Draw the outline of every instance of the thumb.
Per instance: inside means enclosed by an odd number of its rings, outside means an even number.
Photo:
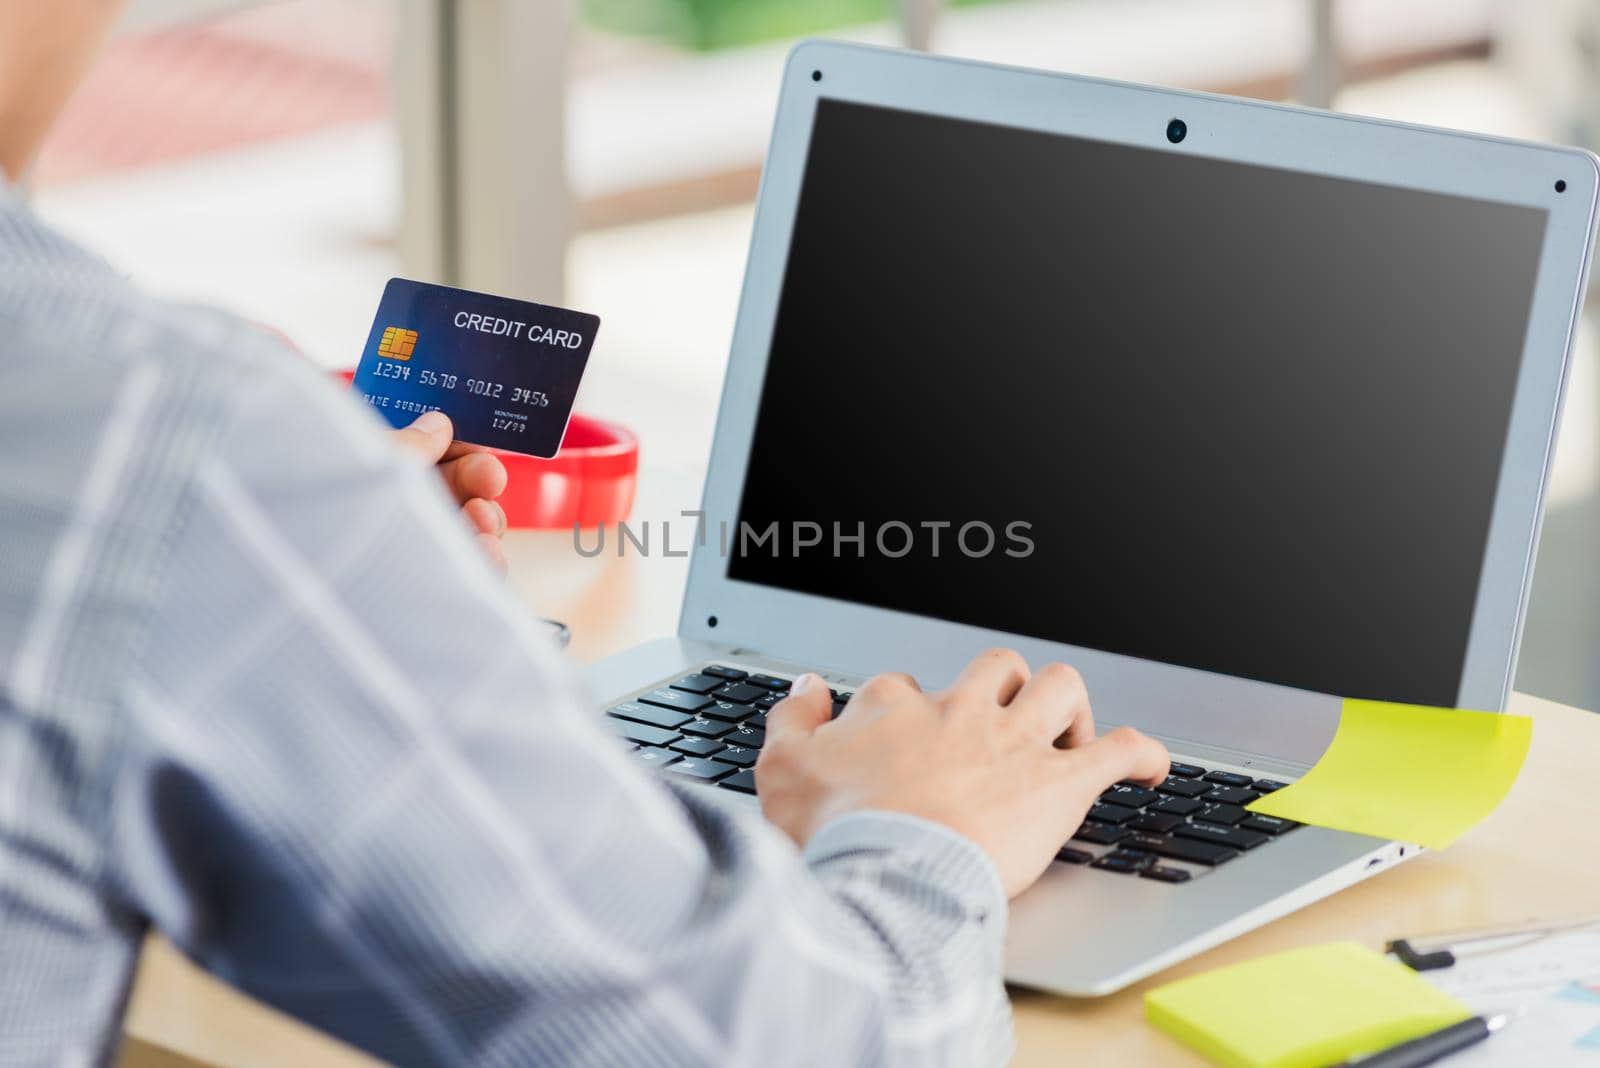
[[[767,732],[769,740],[789,735],[801,736],[810,734],[831,719],[832,697],[828,687],[820,677],[810,672],[797,677],[792,684],[788,697],[774,705],[768,716]]]
[[[448,416],[438,410],[422,413],[410,426],[394,432],[394,438],[404,449],[421,457],[429,464],[435,464],[442,458],[453,440],[453,426]]]

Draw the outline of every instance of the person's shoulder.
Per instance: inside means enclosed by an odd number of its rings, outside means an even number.
[[[24,412],[39,431],[35,449],[72,456],[121,414],[140,413],[145,438],[136,465],[175,480],[187,480],[210,456],[242,457],[255,464],[289,451],[296,436],[323,440],[332,451],[341,437],[360,445],[374,440],[377,428],[358,403],[276,331],[222,310],[150,294],[89,252],[49,228],[0,189],[0,333],[8,340],[0,349],[0,370],[9,388],[0,392],[0,418]]]
[[[22,251],[0,239],[0,332],[8,340],[0,349],[0,375],[8,385],[0,394],[0,421],[30,427],[31,454],[62,466],[78,462],[119,426],[138,447],[125,461],[126,475],[140,481],[176,487],[188,484],[209,460],[229,456],[254,465],[273,455],[295,452],[290,443],[310,429],[336,431],[359,440],[374,429],[363,427],[358,405],[279,333],[225,311],[151,295],[94,258],[40,230]]]
[[[151,365],[171,389],[192,390],[253,378],[297,377],[298,354],[282,335],[224,311],[150,294],[100,258],[40,221],[11,191],[0,189],[0,325],[10,341],[0,359],[14,371],[43,370],[58,375],[118,375],[136,366]]]
[[[280,334],[219,309],[151,295],[121,277],[83,272],[45,270],[5,288],[6,296],[0,299],[0,316],[13,340],[13,359],[61,366],[63,362],[112,370],[120,366],[153,362],[173,381],[231,378],[247,367],[270,376],[298,357],[290,344]]]

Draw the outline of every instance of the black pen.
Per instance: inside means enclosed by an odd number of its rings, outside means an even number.
[[[1505,1013],[1488,1017],[1475,1016],[1426,1035],[1405,1042],[1365,1057],[1345,1061],[1337,1068],[1421,1068],[1434,1063],[1453,1053],[1484,1040],[1504,1026],[1509,1018]]]

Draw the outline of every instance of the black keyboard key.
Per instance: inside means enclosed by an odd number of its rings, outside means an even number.
[[[1258,799],[1260,795],[1253,790],[1236,787],[1216,787],[1203,796],[1206,802],[1234,805],[1245,805]]]
[[[760,686],[775,691],[788,691],[791,685],[791,680],[785,679],[763,674],[751,674],[745,681],[753,685]]]
[[[735,746],[730,746],[717,754],[717,760],[742,767],[749,767],[754,765],[759,756],[759,751],[752,749]]]
[[[1170,775],[1182,778],[1198,778],[1204,774],[1205,769],[1198,766],[1173,761],[1170,765]]]
[[[1175,837],[1214,842],[1232,848],[1243,850],[1251,849],[1269,840],[1268,835],[1207,823],[1191,823],[1177,828],[1173,833]]]
[[[651,725],[666,729],[675,728],[694,718],[691,714],[670,709],[654,707],[633,702],[625,702],[608,710],[608,715],[613,717]]]
[[[1260,793],[1269,793],[1284,788],[1290,784],[1279,781],[1268,779],[1257,779],[1253,784],[1253,788]]]
[[[759,709],[769,709],[779,702],[784,699],[785,695],[779,693],[769,692],[760,698],[756,699],[752,704]]]
[[[648,764],[659,767],[669,766],[681,759],[678,754],[673,753],[666,749],[645,747],[633,751],[633,756]]]
[[[1209,866],[1217,866],[1239,856],[1238,850],[1218,844],[1181,838],[1168,838],[1158,847],[1150,847],[1151,851],[1170,859]]]
[[[1159,793],[1186,798],[1192,798],[1204,794],[1213,787],[1203,782],[1182,778],[1169,778],[1155,788]]]
[[[738,771],[734,767],[704,758],[688,757],[666,766],[670,773],[699,781],[712,782],[730,775]]]
[[[1110,845],[1115,843],[1128,834],[1125,830],[1111,825],[1091,823],[1085,823],[1073,834],[1074,839],[1089,842],[1093,844]]]
[[[1101,803],[1091,807],[1087,814],[1087,819],[1098,822],[1119,825],[1132,819],[1139,814],[1137,809],[1115,804]]]
[[[754,774],[748,770],[739,770],[734,774],[719,780],[717,786],[752,795],[756,794],[756,784]]]
[[[609,727],[623,737],[640,744],[656,746],[664,746],[676,741],[681,737],[676,731],[618,718],[609,718],[605,721]]]
[[[662,687],[641,696],[635,700],[643,703],[690,713],[695,713],[713,703],[713,699],[710,697]]]
[[[1127,847],[1148,851],[1167,858],[1210,866],[1221,864],[1238,855],[1238,850],[1213,843],[1181,838],[1134,834],[1122,843]]]
[[[708,738],[687,737],[667,747],[674,751],[689,756],[705,757],[725,749],[722,743]]]
[[[1187,816],[1203,808],[1204,804],[1200,801],[1179,797],[1166,797],[1150,806],[1147,813],[1161,813],[1182,816]]]
[[[1235,825],[1242,821],[1248,814],[1243,809],[1236,806],[1223,804],[1207,804],[1201,810],[1193,815],[1193,820],[1225,825]],[[683,729],[687,733],[688,729],[686,725]]]
[[[735,726],[730,723],[706,719],[693,719],[680,725],[679,729],[683,734],[706,738],[721,738],[735,730]]]
[[[1144,854],[1130,856],[1118,853],[1112,853],[1093,861],[1090,866],[1094,868],[1126,874],[1134,874],[1147,866],[1151,858]]]
[[[1056,859],[1065,863],[1081,865],[1088,863],[1095,858],[1093,853],[1064,846],[1056,853]]]
[[[765,730],[751,727],[741,724],[732,733],[722,737],[727,744],[752,749],[760,749],[764,744]]]
[[[745,682],[726,684],[711,695],[719,700],[747,705],[771,691]]]
[[[1169,840],[1166,836],[1139,832],[1129,832],[1123,842],[1123,848],[1136,849],[1148,852],[1155,852],[1155,847],[1164,843]]]
[[[1264,833],[1275,836],[1282,834],[1301,825],[1291,820],[1256,813],[1252,813],[1238,825],[1242,829]]]
[[[1138,785],[1119,783],[1110,787],[1099,796],[1101,801],[1114,803],[1134,808],[1139,808],[1157,799],[1155,791]]]
[[[722,665],[709,665],[702,669],[701,673],[732,681],[737,681],[745,679],[748,673],[742,670]]]
[[[767,713],[758,711],[753,711],[744,717],[742,721],[743,725],[763,729],[767,727],[768,718]]]
[[[1191,880],[1191,874],[1186,870],[1159,865],[1153,865],[1139,872],[1141,877],[1169,883],[1179,883]]]
[[[718,700],[700,711],[700,716],[731,722],[739,722],[747,718],[753,710],[751,706],[746,704],[738,704],[723,700]]]
[[[1183,816],[1151,811],[1140,815],[1126,824],[1128,829],[1153,833],[1165,833],[1184,823]]]
[[[1225,771],[1210,771],[1203,776],[1206,781],[1217,783],[1227,786],[1244,787],[1251,785],[1252,781],[1251,776]]]
[[[695,673],[672,683],[671,688],[702,695],[706,694],[726,684],[726,680],[704,673]]]
[[[836,700],[832,702],[831,714],[830,718],[837,719],[843,713],[848,703]]]

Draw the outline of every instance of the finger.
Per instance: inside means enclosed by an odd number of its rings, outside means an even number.
[[[1039,730],[1042,736],[1063,748],[1072,748],[1094,740],[1094,723],[1085,683],[1077,669],[1061,663],[1051,663],[1044,666],[1026,682],[1008,705],[1012,711],[1024,716]]]
[[[395,431],[392,436],[402,448],[421,457],[429,464],[437,463],[451,446],[453,434],[453,428],[449,417],[438,411],[430,411],[422,414],[408,427]]]
[[[508,478],[505,467],[499,458],[486,452],[473,452],[455,459],[442,462],[439,466],[439,471],[454,498],[462,505],[474,498],[493,500],[504,493]]]
[[[807,736],[830,720],[832,703],[829,688],[819,676],[807,672],[795,679],[791,686],[788,697],[774,705],[768,714],[767,731],[768,742]]]
[[[493,451],[487,447],[475,444],[459,441],[452,441],[441,460],[447,461],[471,454],[478,453],[485,453],[493,455]]]
[[[468,499],[461,509],[477,532],[499,538],[505,534],[507,523],[504,511],[498,503],[480,498]]]
[[[1087,775],[1095,794],[1107,787],[1123,780],[1154,784],[1165,779],[1170,771],[1170,759],[1163,744],[1131,728],[1119,727],[1081,746],[1066,752],[1074,775]]]
[[[869,707],[878,708],[891,705],[908,695],[922,693],[920,686],[914,678],[908,674],[899,672],[887,672],[874,676],[858,688],[847,704],[847,712]]]
[[[950,691],[954,695],[967,695],[994,701],[1002,705],[1008,704],[1027,681],[1030,674],[1026,661],[1015,650],[995,648],[980,654],[972,660],[957,678]]]
[[[509,569],[507,560],[504,555],[502,543],[498,537],[478,532],[474,537],[480,549],[488,558],[491,565],[502,575],[507,574]]]

